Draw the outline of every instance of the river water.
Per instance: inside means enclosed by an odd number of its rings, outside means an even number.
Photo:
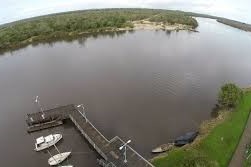
[[[37,153],[33,151],[35,138],[44,135],[57,132],[63,133],[64,140],[58,144],[60,151],[73,151],[68,163],[78,166],[96,166],[97,155],[83,139],[78,132],[70,122],[59,127],[31,134],[26,133],[25,117],[27,113],[37,112],[38,108],[34,102],[35,95],[39,95],[41,104],[45,108],[50,108],[61,105],[72,104],[84,104],[87,116],[98,129],[109,139],[117,135],[125,140],[132,139],[131,146],[146,158],[151,158],[150,150],[154,147],[167,142],[188,131],[196,130],[202,121],[210,118],[210,113],[216,102],[217,93],[220,86],[227,82],[234,82],[244,87],[251,84],[250,74],[251,70],[251,34],[219,23],[214,20],[204,19],[199,19],[199,33],[193,33],[184,31],[176,32],[154,31],[140,31],[100,35],[94,35],[90,37],[67,41],[61,41],[47,44],[31,45],[19,50],[3,54],[0,58],[0,147],[2,152],[0,158],[1,166],[14,167],[41,167],[48,166],[47,161],[49,154],[45,152]],[[57,153],[52,147],[51,153]]]

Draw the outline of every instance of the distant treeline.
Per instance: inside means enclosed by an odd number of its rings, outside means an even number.
[[[180,24],[189,25],[195,28],[198,26],[196,19],[192,18],[193,17],[187,15],[183,12],[179,11],[168,11],[161,13],[150,18],[149,21],[156,22],[162,22],[172,24],[178,23]]]
[[[251,25],[227,19],[210,15],[179,11],[155,9],[101,9],[97,10],[84,10],[68,12],[53,14],[31,18],[18,21],[6,24],[0,26],[0,52],[3,51],[24,46],[28,44],[66,38],[67,37],[73,37],[83,33],[88,33],[108,31],[116,31],[118,28],[133,27],[132,21],[147,19],[154,22],[163,22],[169,24],[179,24],[188,25],[195,29],[198,25],[197,20],[191,17],[201,17],[215,19],[219,22],[247,31],[251,31]]]
[[[196,17],[201,17],[206,18],[215,19],[220,23],[222,23],[232,27],[237,28],[242,30],[251,32],[251,24],[249,24],[233,20],[221,17],[214,16],[205,14],[201,14],[189,12],[182,12],[186,15]]]
[[[172,24],[176,24],[175,23],[188,25],[195,28],[198,24],[196,20],[193,18],[180,11],[161,10],[147,9],[101,9],[99,10],[89,10],[69,12],[54,14],[27,19],[6,24],[0,27],[0,51],[3,50],[19,47],[30,43],[49,40],[50,39],[60,38],[71,35],[75,35],[80,33],[89,32],[97,32],[101,31],[114,30],[118,28],[133,27],[132,21],[145,19],[149,17],[151,21],[164,22]]]
[[[244,23],[232,20],[221,18],[216,20],[219,22],[230,26],[246,31],[250,31],[251,33],[251,25],[249,24]]]

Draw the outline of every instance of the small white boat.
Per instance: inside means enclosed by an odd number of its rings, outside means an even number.
[[[152,150],[152,153],[160,153],[165,152],[171,150],[174,146],[174,144],[172,143],[167,143],[169,144],[164,144]]]
[[[62,139],[62,135],[60,134],[52,134],[50,135],[49,135],[45,137],[42,136],[36,139],[35,148],[34,150],[36,151],[40,151],[50,147],[54,145],[59,141]]]
[[[48,159],[48,164],[52,166],[58,165],[59,164],[65,160],[66,160],[66,158],[72,153],[70,152],[63,152],[65,153],[60,153],[55,155]],[[67,165],[69,166],[61,166],[64,167],[72,167],[72,165]]]
[[[72,165],[65,165],[63,166],[58,166],[61,167],[75,167]]]

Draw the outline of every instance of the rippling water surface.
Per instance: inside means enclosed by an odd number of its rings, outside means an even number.
[[[192,33],[183,31],[177,32],[151,31],[140,31],[90,37],[72,41],[30,46],[11,53],[7,53],[0,57],[0,146],[2,153],[0,159],[2,166],[12,167],[16,166],[23,167],[43,167],[47,165],[48,154],[44,152],[39,153],[33,152],[34,140],[38,136],[56,132],[64,133],[64,140],[58,144],[60,151],[72,150],[73,154],[68,162],[78,166],[96,166],[97,155],[83,139],[70,122],[63,126],[31,134],[26,134],[25,114],[32,112],[37,112],[37,107],[34,103],[35,96],[39,94],[42,105],[47,108],[74,103],[78,104],[83,103],[86,108],[87,116],[106,137],[111,138],[117,135],[125,140],[131,139],[133,148],[147,158],[151,157],[150,150],[160,144],[166,143],[176,137],[188,131],[195,130],[202,121],[210,118],[210,112],[216,102],[217,91],[224,82],[234,82],[244,87],[251,84],[251,49],[251,37],[249,33],[220,24],[213,20],[199,19],[199,33]]]

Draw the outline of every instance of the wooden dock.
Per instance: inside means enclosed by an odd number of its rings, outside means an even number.
[[[127,159],[127,163],[124,162],[124,151],[119,150],[119,147],[126,143],[117,136],[110,140],[109,140],[101,134],[89,120],[85,119],[84,115],[79,111],[75,105],[68,105],[60,107],[44,111],[44,119],[42,116],[42,112],[27,114],[27,121],[28,127],[27,131],[32,132],[55,126],[61,125],[64,119],[70,119],[78,129],[83,136],[93,147],[97,152],[103,159],[99,160],[99,164],[105,167],[155,167],[151,163],[144,158],[142,156],[129,146],[127,146],[127,150],[126,155]]]

